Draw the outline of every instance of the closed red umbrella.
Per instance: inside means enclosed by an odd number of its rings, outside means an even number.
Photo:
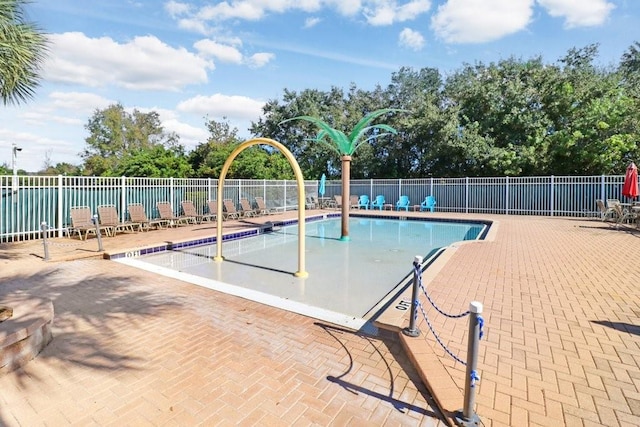
[[[637,197],[639,193],[638,184],[638,171],[636,165],[632,162],[627,168],[624,182],[623,186],[622,195],[626,197],[633,198]]]

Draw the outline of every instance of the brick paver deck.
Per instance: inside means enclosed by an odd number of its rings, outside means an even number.
[[[33,295],[52,299],[55,307],[54,338],[50,345],[26,367],[0,377],[0,425],[445,425],[399,342],[385,334],[375,337],[347,331],[300,316],[96,258],[94,238],[83,244],[73,239],[55,239],[50,262],[41,261],[42,247],[38,242],[0,245],[0,298],[6,302]],[[640,231],[625,228],[617,229],[594,219],[468,215],[410,212],[404,215],[495,220],[489,241],[456,244],[423,277],[431,295],[441,308],[451,312],[465,311],[473,299],[484,303],[485,335],[481,345],[476,411],[486,426],[640,425],[640,332],[639,275]],[[132,248],[152,243],[214,234],[213,224],[124,235],[104,239],[106,250]],[[426,325],[421,323],[422,337],[410,339],[431,349],[432,357],[414,356],[414,360],[429,362],[418,368],[428,377],[444,370],[461,391],[464,381],[464,367],[448,356],[435,342]],[[441,337],[453,351],[465,358],[467,320],[446,320],[430,311],[428,315]],[[250,226],[239,222],[229,222],[225,228]],[[437,399],[438,381],[430,381]]]

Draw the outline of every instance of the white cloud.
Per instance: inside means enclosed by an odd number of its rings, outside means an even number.
[[[80,92],[53,92],[48,95],[48,100],[34,105],[19,114],[18,117],[26,123],[32,126],[39,127],[46,127],[50,123],[54,123],[81,128],[96,109],[103,109],[117,102],[92,93]]]
[[[413,30],[409,28],[404,28],[401,32],[399,36],[399,45],[403,47],[407,47],[413,50],[418,51],[422,49],[425,44],[425,40],[421,33],[417,31]]]
[[[230,96],[220,94],[216,94],[209,96],[197,96],[178,103],[177,111],[195,114],[206,115],[216,118],[226,117],[230,119],[251,120],[256,120],[262,115],[262,107],[266,104],[262,101],[242,96]]]
[[[534,0],[449,0],[443,5],[439,6],[436,13],[431,20],[431,26],[438,37],[449,43],[480,43],[492,41],[526,28],[531,19]]]
[[[174,17],[185,14],[189,12],[191,8],[188,4],[175,1],[171,0],[164,4],[164,8],[170,16]]]
[[[333,8],[342,16],[353,17],[360,13],[364,15],[368,23],[372,25],[390,25],[397,22],[402,22],[415,19],[430,9],[432,0],[411,0],[400,6],[397,0],[237,0],[218,2],[200,7],[190,4],[172,1],[165,4],[165,9],[171,17],[177,20],[181,28],[205,34],[212,32],[206,23],[213,22],[218,23],[235,20],[260,21],[270,14],[281,14],[294,11],[302,11],[308,13],[318,12],[323,8]],[[304,27],[308,27],[317,24],[316,18],[309,18]]]
[[[154,36],[146,36],[136,37],[126,43],[119,43],[108,37],[90,38],[78,32],[49,35],[52,43],[51,54],[44,67],[44,76],[46,80],[57,83],[78,84],[93,87],[112,85],[132,90],[151,90],[178,91],[190,84],[206,83],[208,79],[207,70],[215,68],[212,63],[183,48],[174,48],[164,43]]]
[[[101,109],[106,108],[110,105],[117,102],[109,99],[108,99],[96,94],[84,92],[53,92],[48,95],[51,100],[51,105],[56,109],[62,109],[75,111],[84,113],[88,112],[92,112],[96,109]]]
[[[550,15],[554,17],[565,17],[564,27],[568,28],[602,25],[608,17],[611,11],[615,8],[614,4],[605,0],[536,0],[540,5],[545,8]]]
[[[321,22],[321,19],[317,17],[306,18],[304,25],[304,28],[311,28],[315,26]]]
[[[167,132],[174,132],[180,136],[180,143],[184,145],[188,149],[193,149],[200,143],[204,142],[208,139],[209,135],[204,126],[204,119],[202,127],[198,127],[182,122],[175,118],[171,119],[162,119],[162,125]]]
[[[222,62],[239,64],[242,63],[242,54],[238,49],[233,46],[218,43],[212,40],[205,39],[199,41],[194,44],[194,47],[202,54],[216,58]]]
[[[211,33],[210,29],[202,20],[185,18],[178,20],[178,27],[185,30],[201,34],[207,35]]]
[[[260,52],[262,53],[257,53],[248,58],[247,62],[250,68],[260,68],[264,66],[275,58],[275,54],[264,52]]]
[[[362,0],[326,0],[326,4],[330,6],[334,6],[341,15],[346,16],[353,16],[357,14],[362,8]]]
[[[231,19],[242,19],[252,21],[260,20],[265,14],[266,5],[256,4],[250,1],[238,1],[230,3],[225,1],[212,5],[202,7],[198,12],[196,16],[198,18],[206,21],[211,20],[223,21]]]
[[[382,0],[373,2],[372,6],[365,6],[363,12],[369,24],[376,26],[391,25],[397,22],[402,22],[416,19],[419,15],[428,11],[431,6],[431,0],[414,0],[400,6],[393,0]]]

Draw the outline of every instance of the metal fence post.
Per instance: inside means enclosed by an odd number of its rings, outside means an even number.
[[[456,423],[461,426],[477,426],[481,422],[478,416],[474,411],[476,390],[475,388],[476,382],[480,379],[477,373],[478,351],[482,323],[483,321],[481,315],[483,308],[482,302],[472,301],[469,307],[470,314],[467,358],[464,399],[464,405],[462,411],[459,411],[456,417]]]
[[[98,215],[94,214],[92,218],[92,220],[95,226],[96,230],[95,230],[98,243],[98,251],[100,252],[104,251],[102,241],[100,229],[99,224]]]
[[[418,304],[419,287],[420,279],[419,275],[420,273],[420,267],[423,261],[423,257],[419,256],[415,256],[413,264],[414,267],[413,272],[413,280],[412,297],[411,306],[410,323],[408,328],[405,328],[401,331],[406,335],[412,337],[418,337],[420,334],[420,330],[416,327]]]
[[[49,260],[49,251],[47,237],[47,232],[48,230],[47,223],[43,221],[41,224],[42,235],[43,237],[44,256],[44,260],[47,261]]]

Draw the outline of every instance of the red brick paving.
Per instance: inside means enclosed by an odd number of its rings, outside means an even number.
[[[79,245],[77,240],[56,239],[52,259],[76,259],[81,253],[95,258],[46,263],[37,257],[43,250],[37,243],[0,245],[0,294],[13,298],[31,294],[52,299],[56,310],[53,343],[24,368],[0,377],[0,423],[13,425],[443,425],[398,340],[355,334],[308,318],[144,272],[96,259],[94,239]],[[433,217],[479,218],[495,220],[489,240],[455,245],[422,277],[433,299],[446,311],[463,312],[473,299],[484,303],[485,338],[481,341],[476,410],[485,426],[640,425],[640,332],[639,275],[640,232],[634,229],[616,229],[595,219],[408,213]],[[408,347],[421,348],[413,360],[427,360],[419,369],[434,380],[431,385],[450,410],[460,409],[465,370],[439,347],[425,324],[420,324],[423,334]],[[214,228],[208,225],[106,238],[105,248],[134,248],[148,243],[214,234]],[[447,320],[429,310],[430,319],[443,340],[461,358],[466,352],[467,320]]]
[[[52,261],[44,263],[39,242],[4,245],[0,248],[0,296],[8,302],[30,294],[52,299],[55,309],[53,340],[38,357],[19,370],[0,376],[0,425],[14,426],[63,425],[185,425],[267,425],[271,426],[340,425],[445,425],[415,370],[393,334],[373,338],[301,316],[97,258],[95,238],[79,245],[78,239],[54,239],[51,248]],[[215,232],[210,224],[127,235],[104,239],[105,249],[122,248]],[[77,258],[91,253],[95,257],[59,262],[55,260]]]

